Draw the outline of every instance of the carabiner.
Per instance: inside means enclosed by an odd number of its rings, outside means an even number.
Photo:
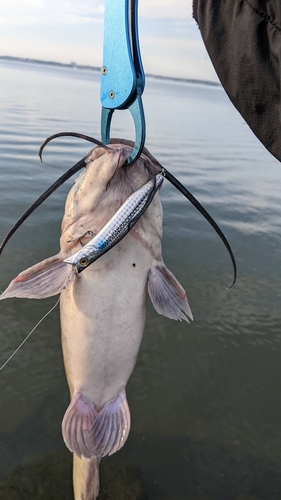
[[[137,10],[138,0],[105,0],[104,33],[103,62],[101,71],[100,98],[102,106],[101,123],[101,134],[102,142],[106,144],[110,143],[110,126],[113,113],[116,109],[123,110],[128,109],[132,115],[135,127],[135,146],[127,162],[129,166],[137,160],[142,152],[145,141],[145,119],[141,96],[143,92],[145,84],[145,77],[141,59],[138,35]]]

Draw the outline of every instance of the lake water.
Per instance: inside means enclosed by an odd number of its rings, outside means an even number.
[[[225,290],[232,280],[232,267],[226,250],[213,230],[194,208],[167,181],[161,191],[164,213],[163,253],[165,262],[186,289],[195,320],[191,325],[171,321],[159,316],[149,304],[144,338],[136,367],[128,385],[127,394],[132,416],[132,428],[128,441],[121,451],[104,460],[104,485],[111,480],[111,492],[100,494],[104,499],[197,500],[281,500],[281,289],[280,280],[281,248],[281,166],[261,145],[233,107],[220,87],[191,84],[148,78],[144,98],[147,125],[147,147],[201,202],[223,229],[232,246],[238,265],[238,281],[232,289]],[[99,73],[32,64],[0,61],[0,240],[28,206],[57,178],[88,151],[90,145],[74,138],[60,139],[46,147],[43,166],[38,162],[38,148],[47,136],[60,131],[78,131],[100,139]],[[60,347],[59,313],[57,308],[42,323],[23,347],[0,374],[1,411],[0,416],[0,497],[4,499],[72,499],[61,484],[71,485],[71,470],[61,473],[62,461],[70,465],[71,455],[65,448],[61,435],[61,421],[69,400]],[[73,180],[70,180],[48,199],[24,224],[7,245],[0,260],[0,287],[2,291],[18,272],[58,251],[58,240],[65,199]],[[44,301],[10,299],[0,303],[1,366],[36,323],[57,302],[55,297]],[[134,139],[134,128],[128,112],[119,112],[114,115],[112,136]]]

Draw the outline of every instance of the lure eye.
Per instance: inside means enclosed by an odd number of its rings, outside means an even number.
[[[86,258],[82,258],[80,261],[80,265],[83,267],[87,266],[87,265],[89,262],[90,261]]]

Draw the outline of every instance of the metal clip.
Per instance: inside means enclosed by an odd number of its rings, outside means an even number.
[[[145,119],[141,96],[143,92],[145,84],[145,77],[141,59],[138,35],[137,10],[138,0],[105,0],[104,33],[103,63],[101,71],[100,98],[102,106],[101,123],[101,135],[102,141],[107,145],[110,141],[110,127],[113,113],[116,109],[123,110],[128,109],[133,117],[135,128],[135,144],[132,153],[127,161],[127,165],[130,165],[138,159],[143,149],[145,141]]]

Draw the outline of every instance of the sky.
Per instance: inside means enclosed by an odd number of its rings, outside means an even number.
[[[67,63],[74,62],[81,64],[101,67],[102,61],[104,0],[0,0],[0,55],[6,55]],[[174,77],[187,78],[214,81],[218,80],[201,38],[200,32],[192,16],[192,0],[139,0],[139,34],[142,58],[145,73]]]

